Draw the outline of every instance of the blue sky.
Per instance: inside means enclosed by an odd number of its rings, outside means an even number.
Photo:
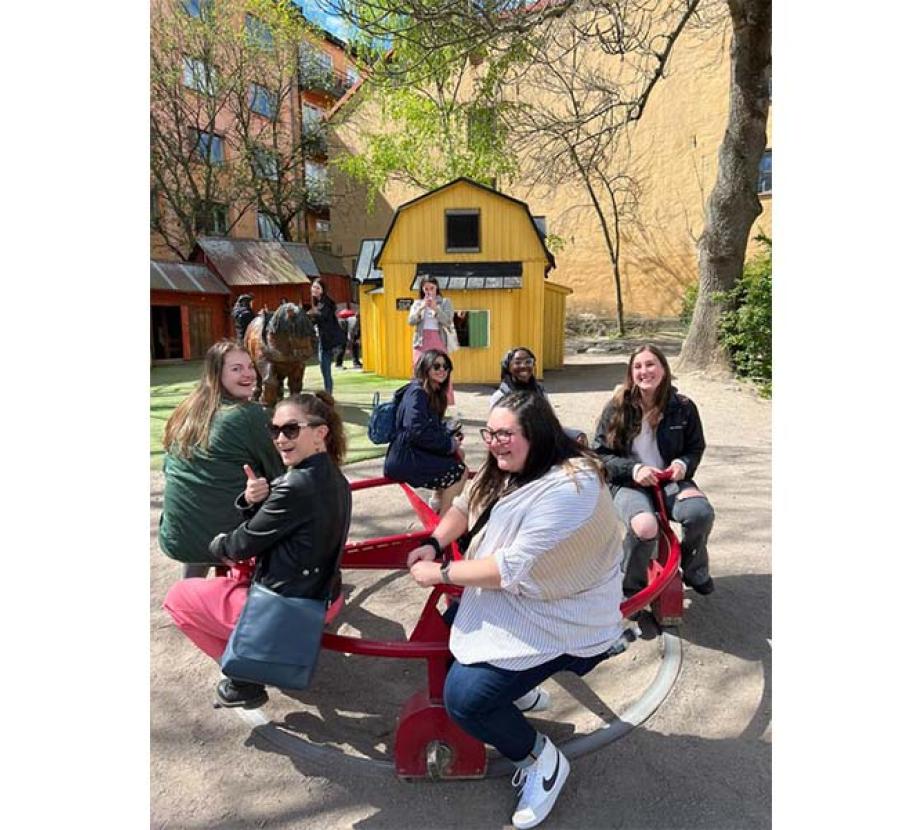
[[[349,40],[347,29],[342,20],[337,16],[324,13],[317,9],[316,4],[313,0],[297,0],[307,18],[318,25],[340,38],[344,40]]]

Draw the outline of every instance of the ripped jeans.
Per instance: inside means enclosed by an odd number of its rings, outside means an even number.
[[[700,585],[710,577],[707,544],[714,520],[714,510],[705,496],[678,499],[679,493],[689,489],[700,489],[691,481],[684,480],[665,485],[665,504],[668,518],[681,524],[681,565],[684,581],[690,585]],[[622,485],[613,489],[614,505],[626,529],[622,547],[622,570],[624,574],[623,589],[626,598],[647,586],[647,567],[657,548],[658,534],[648,539],[638,538],[631,526],[631,518],[642,513],[649,513],[655,516],[655,507],[652,492]]]

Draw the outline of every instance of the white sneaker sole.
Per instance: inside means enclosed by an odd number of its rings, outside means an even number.
[[[541,687],[537,687],[533,691],[538,696],[533,700],[530,692],[514,702],[518,709],[524,713],[533,713],[549,710],[551,703],[551,698],[549,693]]]

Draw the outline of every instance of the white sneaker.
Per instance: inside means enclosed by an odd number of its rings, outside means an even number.
[[[544,747],[535,762],[526,768],[517,770],[512,779],[513,786],[523,785],[520,798],[512,819],[513,826],[519,830],[525,830],[536,826],[545,819],[550,812],[569,774],[570,766],[566,758],[554,745],[549,738],[545,738]]]
[[[546,711],[550,706],[551,695],[542,687],[538,686],[533,689],[518,699],[514,701],[515,706],[524,713]]]

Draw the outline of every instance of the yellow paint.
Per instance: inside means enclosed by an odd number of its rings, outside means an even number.
[[[452,355],[455,383],[498,383],[499,364],[506,351],[516,345],[527,345],[538,355],[537,376],[542,377],[544,368],[562,365],[565,297],[570,291],[545,280],[546,254],[525,207],[467,182],[459,182],[401,209],[378,261],[384,276],[383,292],[364,290],[360,297],[364,343],[373,344],[364,354],[368,369],[388,377],[407,378],[413,376],[412,341],[415,327],[408,324],[408,310],[397,310],[397,299],[415,300],[419,293],[411,288],[419,262],[522,262],[522,289],[442,290],[457,310],[489,310],[490,344],[485,348],[463,348]],[[444,240],[445,210],[472,207],[480,210],[481,248],[480,253],[446,253]]]

